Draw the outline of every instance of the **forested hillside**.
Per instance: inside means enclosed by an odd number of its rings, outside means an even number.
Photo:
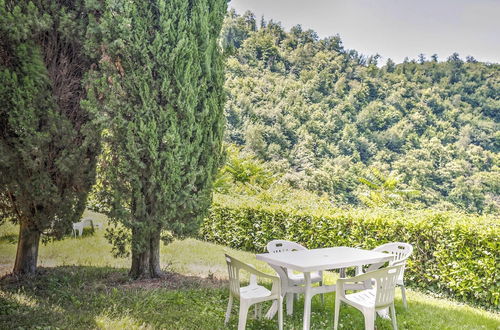
[[[337,206],[348,205],[406,204],[415,207],[458,208],[469,212],[494,213],[499,211],[500,173],[499,167],[500,129],[500,65],[477,62],[472,56],[462,60],[456,53],[442,62],[435,56],[419,55],[419,59],[397,64],[388,59],[384,66],[377,65],[378,56],[365,57],[354,50],[345,49],[339,36],[320,39],[313,30],[304,30],[298,25],[287,31],[273,21],[256,20],[254,15],[248,12],[241,16],[231,11],[226,19],[221,41],[227,56],[226,88],[228,94],[226,140],[263,161],[266,169],[280,176],[279,182],[325,195]]]

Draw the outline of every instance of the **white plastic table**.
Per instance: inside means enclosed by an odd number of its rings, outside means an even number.
[[[304,308],[303,329],[308,330],[310,326],[311,299],[314,295],[320,293],[335,291],[335,285],[312,287],[311,282],[311,272],[333,269],[337,269],[389,261],[393,259],[393,255],[379,252],[348,247],[334,247],[330,248],[326,248],[278,253],[265,253],[256,255],[257,259],[268,263],[274,265],[283,267],[304,273],[305,282]]]

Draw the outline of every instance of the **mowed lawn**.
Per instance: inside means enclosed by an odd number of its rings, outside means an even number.
[[[34,328],[53,329],[148,329],[152,328],[175,329],[224,329],[223,320],[228,297],[226,265],[223,255],[228,253],[254,265],[261,270],[272,273],[269,267],[256,259],[252,254],[192,239],[177,241],[162,247],[162,265],[167,273],[166,278],[160,280],[140,281],[130,281],[127,277],[128,259],[114,259],[110,253],[111,247],[104,237],[104,230],[98,230],[95,234],[77,238],[69,237],[61,241],[41,245],[39,258],[40,272],[36,278],[17,280],[11,277],[4,277],[0,282],[0,329]],[[400,329],[500,329],[500,318],[497,314],[447,300],[434,298],[412,290],[408,290],[409,309],[403,309],[399,290],[397,290],[396,303],[398,325]],[[0,227],[0,276],[10,272],[15,257],[17,228],[8,224]],[[312,329],[330,329],[333,325],[333,309],[334,293],[329,293],[323,305],[318,296],[313,299]],[[340,329],[363,329],[363,318],[361,313],[354,309],[343,305],[341,312]],[[301,329],[303,301],[300,297],[295,306],[294,316],[285,316],[285,329]],[[273,329],[278,327],[275,320],[250,320],[247,324],[247,329]],[[377,329],[392,329],[390,321],[378,318],[376,323]],[[237,328],[237,303],[228,328]],[[334,282],[335,274],[328,274],[328,282]],[[103,221],[103,216],[91,214]]]

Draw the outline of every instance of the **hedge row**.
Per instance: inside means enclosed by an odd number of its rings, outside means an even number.
[[[201,228],[201,236],[206,240],[253,252],[263,252],[268,241],[275,239],[285,239],[299,242],[310,248],[337,246],[350,246],[371,249],[383,243],[397,241],[408,242],[414,246],[414,253],[407,265],[406,280],[408,285],[446,294],[459,300],[498,310],[500,299],[500,276],[499,237],[500,231],[498,219],[487,219],[454,213],[431,211],[415,211],[405,212],[390,210],[335,210],[328,214],[324,212],[310,212],[306,213],[277,206],[214,205]]]

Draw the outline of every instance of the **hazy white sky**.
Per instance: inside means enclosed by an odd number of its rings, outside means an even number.
[[[232,0],[228,7],[236,9],[241,15],[247,10],[255,12],[258,23],[262,15],[268,20],[280,21],[286,29],[300,23],[304,29],[312,28],[321,37],[339,34],[346,48],[354,49],[366,55],[381,54],[383,63],[389,57],[400,63],[407,55],[410,59],[417,58],[417,54],[424,53],[428,58],[436,52],[442,61],[454,52],[458,52],[463,59],[470,54],[480,61],[500,63],[500,0]]]

